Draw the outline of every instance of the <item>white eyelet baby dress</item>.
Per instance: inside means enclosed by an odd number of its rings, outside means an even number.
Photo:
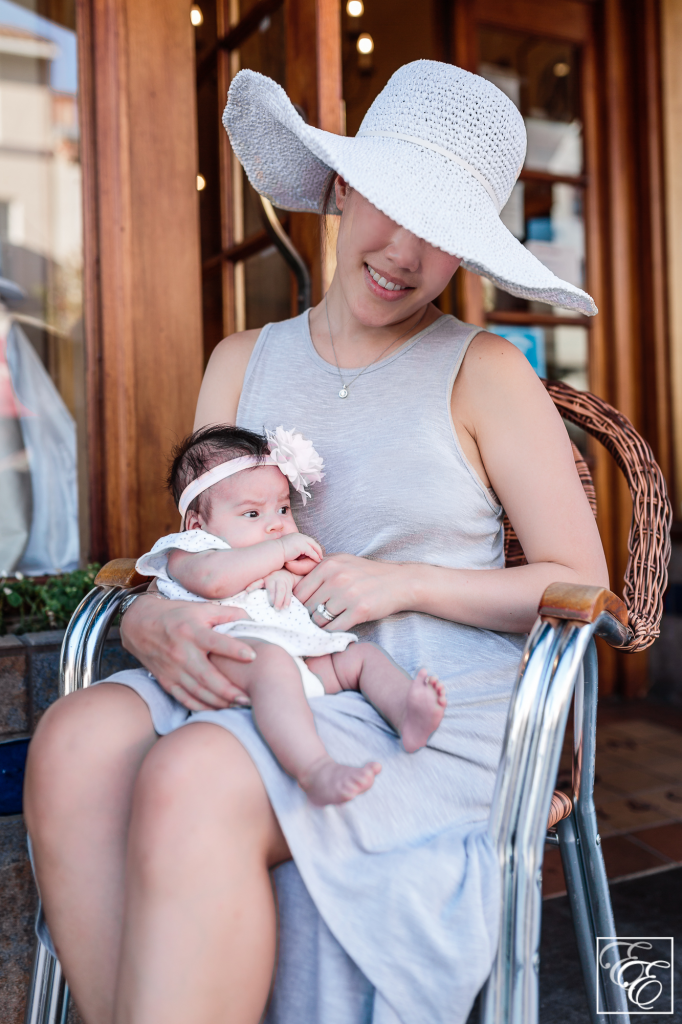
[[[231,597],[210,602],[218,605],[240,607],[251,617],[214,626],[216,631],[233,636],[263,640],[281,647],[291,655],[299,668],[306,697],[310,698],[325,695],[322,683],[305,664],[304,658],[344,651],[350,643],[357,641],[357,637],[350,633],[325,631],[313,623],[306,608],[296,597],[292,596],[289,607],[279,610],[272,608],[265,588],[250,592],[242,591]],[[168,556],[173,548],[195,553],[210,550],[230,550],[230,545],[223,540],[202,530],[196,529],[168,535],[158,540],[150,551],[137,559],[136,568],[141,575],[157,576],[159,592],[167,599],[204,602],[208,600],[187,590],[168,575]]]

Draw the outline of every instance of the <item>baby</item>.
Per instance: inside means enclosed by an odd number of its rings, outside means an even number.
[[[422,669],[413,680],[377,644],[357,642],[355,635],[318,628],[292,592],[296,583],[322,560],[323,552],[316,540],[299,533],[291,512],[290,483],[307,500],[306,486],[321,480],[322,461],[309,441],[280,427],[267,437],[231,426],[213,426],[194,433],[176,449],[168,481],[183,518],[183,532],[162,538],[136,563],[139,573],[158,576],[159,591],[166,598],[213,602],[240,608],[241,619],[214,627],[219,631],[247,639],[257,656],[253,662],[230,664],[230,680],[248,695],[257,727],[284,769],[293,776],[315,805],[342,804],[370,788],[381,767],[376,761],[359,768],[340,764],[331,759],[317,733],[307,698],[349,690],[359,691],[400,735],[406,751],[413,752],[424,746],[443,718],[446,702],[443,684]]]

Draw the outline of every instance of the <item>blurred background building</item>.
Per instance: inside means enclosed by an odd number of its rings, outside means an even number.
[[[223,335],[293,315],[298,309],[300,283],[232,153],[220,121],[230,79],[247,66],[279,81],[309,123],[333,132],[355,134],[368,106],[398,67],[419,57],[451,62],[481,74],[502,89],[522,111],[529,135],[526,163],[502,217],[511,231],[553,271],[594,294],[600,313],[592,319],[546,304],[514,299],[475,275],[460,270],[438,301],[443,310],[499,333],[521,348],[539,374],[597,392],[629,417],[651,443],[668,481],[678,519],[682,518],[682,88],[675,71],[682,38],[681,0],[424,0],[199,0],[0,0],[0,448],[0,485],[7,496],[0,525],[0,572],[53,572],[87,560],[138,554],[177,520],[162,484],[169,446],[190,429],[204,362]],[[624,574],[631,509],[628,494],[608,456],[574,432],[593,469],[598,493],[599,521],[616,591]],[[336,220],[279,212],[279,233],[286,232],[309,270],[313,303],[320,300],[333,272]],[[605,688],[633,696],[646,688],[647,658],[611,656],[602,673]]]

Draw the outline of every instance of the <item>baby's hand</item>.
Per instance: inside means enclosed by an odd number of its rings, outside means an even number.
[[[286,534],[278,540],[284,549],[284,567],[291,572],[298,576],[306,575],[323,559],[323,552],[321,546],[313,539],[300,533]]]
[[[291,573],[284,569],[270,573],[265,579],[264,583],[271,606],[276,609],[279,610],[289,607],[291,600],[294,582]]]

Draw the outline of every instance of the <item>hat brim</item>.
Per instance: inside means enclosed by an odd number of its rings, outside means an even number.
[[[233,148],[255,190],[286,211],[319,212],[331,170],[335,172],[389,218],[437,248],[463,259],[463,266],[486,277],[513,296],[549,303],[593,316],[598,311],[591,297],[578,287],[556,276],[516,239],[503,224],[485,187],[467,170],[441,154],[400,139],[377,137],[343,137],[312,127],[302,119],[282,88],[269,78],[245,68],[232,81],[223,120]]]

